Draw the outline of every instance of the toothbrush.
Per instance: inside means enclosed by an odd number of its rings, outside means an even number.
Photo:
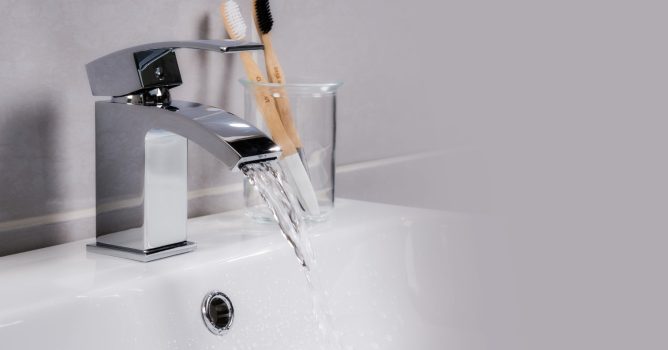
[[[273,26],[273,18],[270,11],[269,0],[253,0],[254,15],[257,31],[264,48],[265,65],[270,82],[278,84],[285,84],[285,76],[276,54],[273,48],[270,33]],[[301,158],[305,163],[305,157],[302,151],[302,143],[294,123],[289,102],[287,98],[280,98],[276,100],[281,120],[287,131],[291,139],[297,148]],[[282,96],[287,96],[284,91],[279,91]]]
[[[270,94],[256,91],[256,102],[259,108],[273,139],[278,143],[282,150],[282,155],[279,162],[284,170],[289,173],[288,179],[293,188],[297,191],[297,196],[301,204],[309,214],[317,215],[319,211],[317,198],[309,177],[296,148],[281,122],[280,115],[276,107],[275,99]],[[243,40],[246,36],[247,27],[244,21],[237,3],[232,0],[222,2],[220,11],[224,21],[224,27],[232,40]],[[266,81],[260,69],[248,51],[239,52],[248,80],[262,83]]]

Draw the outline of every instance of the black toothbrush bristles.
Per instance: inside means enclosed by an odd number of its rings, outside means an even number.
[[[255,0],[255,7],[256,19],[258,27],[262,34],[266,34],[270,32],[272,28],[273,24],[273,20],[270,9],[269,0]]]

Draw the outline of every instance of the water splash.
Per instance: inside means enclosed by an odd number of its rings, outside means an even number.
[[[305,236],[302,229],[303,223],[303,216],[296,198],[288,187],[283,174],[279,167],[273,162],[256,163],[246,164],[241,167],[242,172],[248,177],[249,181],[257,190],[268,205],[283,234],[295,251],[296,256],[303,267],[308,270],[313,263],[313,255],[310,242]]]
[[[323,288],[317,266],[317,262],[309,238],[304,229],[304,219],[302,210],[292,190],[286,181],[283,172],[275,161],[245,164],[240,167],[243,173],[248,177],[249,181],[257,190],[268,205],[284,236],[293,248],[305,275],[313,300],[313,313],[322,336],[327,344],[326,348],[336,350],[343,349],[338,334],[334,329],[328,300]]]

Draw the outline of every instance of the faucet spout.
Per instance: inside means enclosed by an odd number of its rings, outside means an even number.
[[[97,111],[101,117],[96,119],[96,123],[104,123],[104,115],[112,115],[110,122],[119,126],[125,125],[139,131],[149,132],[149,130],[165,130],[181,136],[197,144],[209,152],[225,164],[231,170],[235,170],[241,165],[245,163],[275,159],[281,154],[281,149],[267,136],[257,128],[238,117],[219,108],[193,102],[179,101],[171,101],[169,105],[149,106],[134,105],[126,103],[117,103],[120,97],[109,102],[99,101],[95,107],[105,111]]]

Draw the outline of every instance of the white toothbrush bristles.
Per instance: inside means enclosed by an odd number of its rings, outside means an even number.
[[[239,7],[237,3],[232,0],[228,0],[224,6],[224,15],[227,25],[226,27],[230,36],[234,40],[243,40],[246,36],[247,27],[244,20]]]

